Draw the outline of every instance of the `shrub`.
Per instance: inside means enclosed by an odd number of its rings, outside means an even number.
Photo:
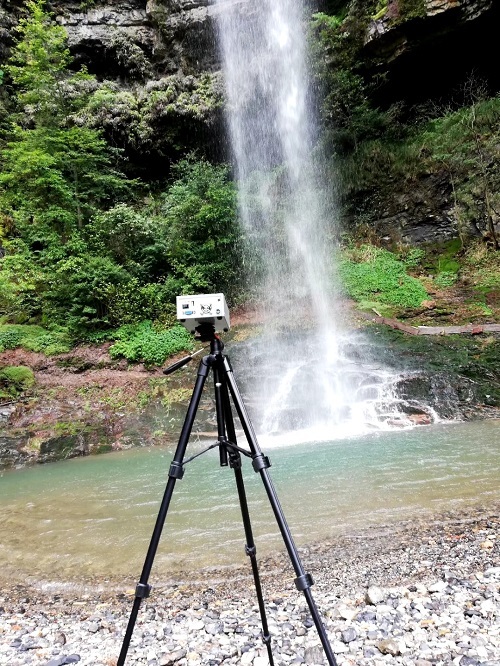
[[[0,325],[0,351],[21,347],[36,352],[41,352],[47,355],[69,352],[71,345],[71,339],[66,330],[59,330],[49,331],[40,326],[20,325],[7,325]]]
[[[17,323],[23,323],[40,314],[42,307],[41,295],[46,283],[46,277],[43,270],[33,260],[26,248],[21,246],[19,254],[10,254],[0,259],[0,313],[11,321]]]
[[[406,274],[405,264],[389,251],[371,246],[364,245],[358,248],[351,249],[350,253],[341,259],[339,265],[339,273],[345,289],[350,296],[357,300],[377,300],[384,303],[402,307],[418,307],[427,296],[427,292],[419,280]]]
[[[227,168],[223,166],[214,166],[205,161],[187,159],[179,163],[175,169],[176,180],[163,197],[161,204],[161,212],[168,245],[167,258],[173,269],[174,277],[183,282],[188,293],[223,291],[230,300],[241,287],[242,242],[240,230],[237,223],[236,202],[236,190],[234,184],[230,181]]]
[[[20,346],[22,337],[21,332],[15,327],[10,326],[6,327],[2,326],[0,332],[0,351],[4,351],[8,349],[14,349]]]
[[[175,296],[182,293],[183,289],[179,286],[173,291],[171,281],[141,285],[135,277],[123,284],[109,286],[106,291],[108,299],[109,323],[114,327],[119,327],[126,324],[134,324],[145,320],[162,321],[167,317],[175,313]]]
[[[133,275],[147,281],[157,279],[165,274],[170,267],[166,259],[167,245],[164,237],[163,230],[148,210],[137,210],[123,202],[104,212],[97,213],[87,227],[85,232],[90,248],[98,254],[108,256],[114,261],[125,268]]]
[[[91,331],[109,327],[109,291],[112,285],[117,286],[128,282],[131,278],[129,273],[110,259],[103,257],[73,257],[59,262],[55,267],[54,274],[49,288],[45,296],[46,304],[44,311],[45,315],[65,326],[75,334],[79,335]]]
[[[111,358],[123,357],[132,362],[143,362],[149,365],[161,365],[167,357],[181,351],[193,349],[193,339],[184,327],[177,325],[167,330],[154,327],[151,321],[145,321],[138,324],[128,324],[121,327],[115,334],[117,340],[110,350]]]
[[[410,248],[402,254],[401,258],[407,268],[415,268],[420,265],[425,258],[425,251],[420,248]]]

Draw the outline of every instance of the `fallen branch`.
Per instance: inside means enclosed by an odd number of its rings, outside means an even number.
[[[386,325],[394,329],[400,330],[411,335],[445,335],[464,334],[475,335],[485,333],[497,332],[500,333],[500,324],[469,324],[457,326],[413,326],[402,323],[398,320],[380,316],[374,317],[370,315],[366,315],[372,322]]]

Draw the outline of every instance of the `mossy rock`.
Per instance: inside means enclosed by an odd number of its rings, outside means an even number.
[[[87,455],[89,454],[89,446],[84,433],[80,433],[75,435],[65,435],[58,437],[54,437],[41,443],[39,461],[43,463],[50,462]]]
[[[26,390],[35,385],[35,378],[32,370],[25,366],[7,366],[0,370],[0,386],[3,393],[12,397],[16,397]]]
[[[435,386],[435,395],[444,394],[446,384],[454,387],[458,400],[469,409],[475,403],[479,414],[481,405],[500,408],[500,339],[496,337],[484,337],[459,335],[441,336],[412,336],[381,326],[370,326],[368,335],[377,343],[378,358],[389,366],[402,368],[423,373],[419,380],[413,378],[411,382],[412,397],[423,398],[430,390],[426,382],[432,381]],[[437,386],[441,381],[442,387]]]
[[[108,453],[113,451],[113,447],[111,444],[103,443],[105,444],[100,444],[92,450],[92,453],[99,454],[103,454]]]

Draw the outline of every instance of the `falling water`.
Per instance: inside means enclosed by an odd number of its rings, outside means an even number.
[[[326,199],[321,167],[313,157],[314,134],[311,87],[308,77],[303,0],[214,0],[227,95],[227,117],[239,189],[240,218],[262,270],[262,288],[259,297],[265,317],[265,334],[256,346],[254,362],[257,369],[253,393],[261,403],[259,430],[264,433],[308,429],[316,439],[321,431],[330,437],[370,426],[387,425],[398,408],[393,386],[394,376],[361,363],[359,349],[351,356],[352,344],[342,332],[333,290],[332,259],[335,214]]]
[[[293,326],[306,304],[312,305],[315,316],[329,321],[326,271],[328,248],[321,199],[317,190],[320,181],[315,164],[311,158],[312,138],[304,42],[301,3],[295,0],[264,0],[254,3],[228,3],[224,0],[217,0],[220,7],[220,37],[223,51],[228,101],[230,130],[240,189],[240,208],[242,221],[264,260],[266,308],[272,319]]]

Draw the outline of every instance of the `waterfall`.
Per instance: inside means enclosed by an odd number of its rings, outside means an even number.
[[[240,218],[246,235],[253,247],[262,277],[258,298],[263,311],[265,334],[253,344],[254,384],[250,392],[259,407],[257,428],[262,434],[307,430],[313,438],[333,437],[376,427],[387,427],[398,408],[393,375],[360,361],[361,353],[347,334],[342,331],[332,274],[335,213],[325,193],[334,188],[325,186],[320,163],[314,156],[315,128],[310,80],[308,74],[304,8],[301,0],[215,0],[214,13],[216,17],[227,97],[227,120],[238,186]]]
[[[242,222],[263,259],[265,278],[265,308],[273,321],[292,325],[304,310],[304,305],[310,305],[316,318],[330,322],[325,266],[328,262],[329,246],[321,197],[318,192],[320,181],[317,166],[312,159],[312,130],[309,88],[306,65],[306,50],[301,2],[294,0],[266,0],[234,3],[218,0],[220,36],[228,101],[228,120],[240,191],[240,211]]]

